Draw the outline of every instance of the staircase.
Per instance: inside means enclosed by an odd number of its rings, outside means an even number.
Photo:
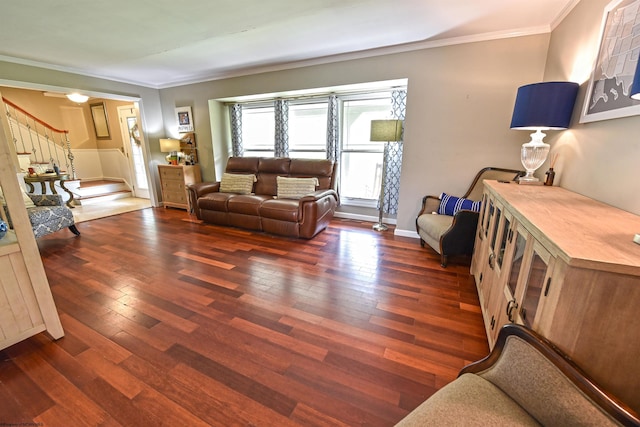
[[[52,169],[54,164],[70,176],[73,181],[77,178],[74,163],[74,158],[69,139],[68,130],[58,129],[43,121],[2,96],[1,102],[4,106],[5,113],[9,122],[9,127],[18,157],[20,168],[24,173],[31,167],[37,173],[43,173],[48,169]]]
[[[89,205],[123,198],[132,197],[132,193],[128,186],[125,182],[117,180],[97,180],[87,181],[79,180],[79,187],[72,189],[75,197],[74,201],[76,205]]]

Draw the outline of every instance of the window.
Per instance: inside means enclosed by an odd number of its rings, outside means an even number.
[[[327,113],[328,106],[326,101],[318,103],[315,99],[314,102],[294,103],[289,103],[289,124],[288,128],[289,136],[289,153],[290,157],[301,158],[312,158],[319,159],[326,158]]]
[[[365,92],[342,93],[338,95],[339,103],[338,107],[340,117],[338,167],[337,176],[340,184],[341,202],[346,205],[376,207],[380,192],[382,176],[384,143],[370,141],[370,128],[372,120],[382,120],[391,118],[391,89],[379,85],[377,89]],[[289,157],[296,158],[326,158],[328,102],[327,95],[312,95],[300,94],[304,99],[289,98],[288,103],[288,122],[286,128],[288,133]],[[275,134],[275,111],[272,99],[253,103],[243,104],[242,115],[242,141],[245,156],[274,156]]]
[[[245,156],[262,156],[269,157],[274,155],[275,121],[274,106],[244,106],[242,112],[242,139]]]
[[[381,184],[384,144],[370,141],[370,128],[371,120],[388,119],[390,114],[391,102],[389,93],[370,95],[365,99],[361,96],[357,99],[344,99],[342,103],[343,118],[342,125],[342,140],[340,176],[341,198],[345,204],[369,206],[374,206],[379,197]]]

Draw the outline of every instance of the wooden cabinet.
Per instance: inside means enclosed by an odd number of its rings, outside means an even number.
[[[24,203],[17,175],[18,171],[18,163],[6,115],[1,115],[0,120],[0,188],[2,192],[0,203],[0,217],[8,223],[5,208],[9,211],[12,227],[0,241],[0,350],[41,332],[46,331],[55,339],[61,338],[64,334],[54,302],[28,215]],[[0,95],[0,109],[4,111],[4,105]]]
[[[200,167],[197,165],[158,165],[162,192],[163,206],[185,209],[191,213],[192,209],[189,196],[187,189],[188,185],[201,182],[201,176]]]
[[[640,246],[632,242],[633,235],[640,230],[640,217],[558,187],[528,186],[485,181],[484,208],[479,222],[471,271],[475,278],[490,346],[494,345],[498,328],[509,322],[523,324],[543,335],[565,352],[599,384],[637,411],[640,411],[640,363],[636,362],[640,351],[640,316],[635,312],[640,305]]]

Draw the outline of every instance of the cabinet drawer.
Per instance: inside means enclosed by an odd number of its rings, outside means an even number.
[[[173,203],[178,204],[185,205],[189,202],[188,201],[186,194],[183,192],[166,192],[165,194],[164,192],[165,198],[165,202]]]
[[[185,185],[183,181],[179,181],[167,180],[162,182],[163,191],[177,192],[181,191],[184,192],[185,190]]]
[[[183,169],[176,167],[177,168],[169,167],[159,167],[161,179],[166,180],[175,180],[184,181],[184,176]]]

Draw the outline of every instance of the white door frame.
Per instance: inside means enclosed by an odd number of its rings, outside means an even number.
[[[135,103],[128,106],[117,106],[121,134],[123,139],[123,146],[127,160],[132,179],[131,180],[132,190],[134,197],[150,199],[150,185],[148,166],[145,160],[145,143],[144,134],[142,130],[139,110]],[[130,134],[126,119],[133,116],[136,116],[136,122],[139,128],[140,154],[142,157],[139,163],[143,166],[141,170],[136,170],[136,163],[134,160],[134,154],[132,151]],[[138,175],[144,171],[146,183],[146,189],[139,185]]]

